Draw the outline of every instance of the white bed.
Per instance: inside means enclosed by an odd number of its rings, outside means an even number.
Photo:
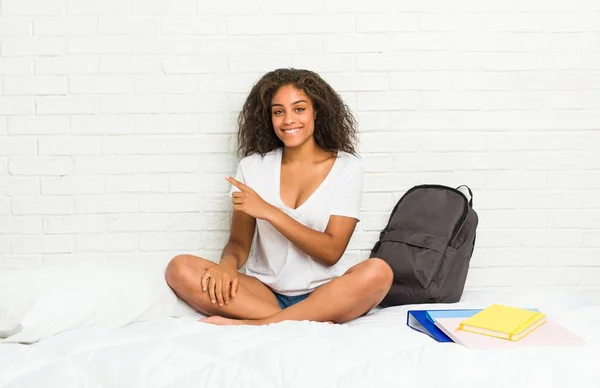
[[[243,387],[476,387],[600,387],[600,295],[587,292],[575,293],[560,293],[540,291],[534,294],[465,293],[462,301],[452,307],[482,307],[494,302],[537,307],[547,313],[549,317],[582,337],[587,345],[578,347],[550,347],[485,350],[474,350],[450,343],[438,343],[406,326],[407,309],[427,307],[431,305],[393,307],[374,311],[367,316],[344,325],[334,325],[306,322],[288,322],[262,327],[222,327],[196,322],[201,315],[191,314],[177,318],[160,318],[131,324],[118,329],[83,328],[61,333],[32,344],[0,343],[0,388],[58,388]]]

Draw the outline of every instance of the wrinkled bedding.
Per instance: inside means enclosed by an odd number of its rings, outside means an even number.
[[[343,325],[333,325],[311,322],[286,322],[260,327],[242,326],[222,327],[196,322],[203,315],[197,314],[176,318],[168,317],[130,324],[119,329],[86,328],[65,332],[31,345],[6,343],[0,345],[0,388],[42,387],[56,388],[245,387],[474,387],[600,387],[600,295],[589,293],[558,293],[540,292],[535,295],[481,293],[465,294],[459,304],[434,306],[460,308],[484,307],[492,303],[503,303],[538,308],[547,313],[549,317],[582,337],[587,345],[578,347],[536,347],[509,349],[476,350],[449,343],[438,343],[406,326],[406,311],[412,308],[427,308],[435,305],[404,306],[373,310],[369,315]]]

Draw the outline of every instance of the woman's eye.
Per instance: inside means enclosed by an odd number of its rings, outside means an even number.
[[[274,115],[278,115],[282,113],[282,111],[281,110],[277,110],[273,112]]]
[[[296,110],[299,112],[302,112],[306,109],[304,108],[297,108]]]

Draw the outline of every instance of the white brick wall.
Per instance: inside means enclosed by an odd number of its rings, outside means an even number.
[[[259,0],[212,1],[204,0],[1,0],[0,5],[0,268],[38,265],[81,257],[117,259],[126,256],[169,256],[186,251],[216,260],[227,236],[230,210],[224,176],[235,171],[235,118],[250,87],[263,72],[287,65],[316,70],[340,92],[357,117],[366,172],[361,221],[346,255],[353,261],[366,258],[395,201],[411,186],[425,182],[472,186],[480,219],[479,236],[467,285],[468,289],[547,286],[568,289],[600,288],[600,3],[593,0],[454,1],[308,0],[300,4]]]

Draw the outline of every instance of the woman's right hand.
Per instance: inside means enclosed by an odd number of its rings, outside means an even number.
[[[201,278],[201,284],[204,292],[208,291],[209,297],[213,304],[218,302],[219,306],[222,306],[229,303],[230,298],[234,298],[237,292],[239,284],[239,281],[237,268],[227,264],[220,263],[208,269]]]

